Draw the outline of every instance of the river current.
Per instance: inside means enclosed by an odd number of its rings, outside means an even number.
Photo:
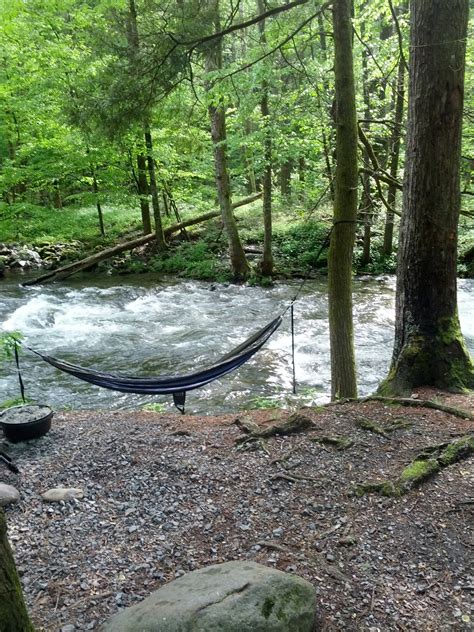
[[[59,284],[23,288],[18,277],[0,281],[0,330],[20,330],[28,346],[53,356],[82,366],[125,375],[177,375],[194,371],[211,364],[285,309],[298,287],[298,282],[277,283],[273,288],[212,284],[202,282],[158,280],[154,276],[140,275],[133,277],[73,280]],[[211,414],[267,405],[289,405],[293,402],[290,322],[287,314],[282,325],[261,351],[237,371],[198,390],[187,393],[187,413]],[[384,276],[355,279],[354,287],[355,341],[359,391],[361,395],[371,393],[388,370],[393,345],[395,278]],[[295,344],[297,399],[302,405],[329,401],[330,379],[327,289],[325,280],[312,280],[307,282],[295,308]],[[29,352],[20,354],[27,397],[55,408],[90,409],[139,408],[151,402],[164,404],[166,409],[172,408],[171,396],[147,396],[117,393],[96,387],[59,372]],[[459,280],[458,296],[461,325],[468,347],[474,353],[474,280]],[[0,401],[20,396],[18,381],[13,361],[0,366]]]

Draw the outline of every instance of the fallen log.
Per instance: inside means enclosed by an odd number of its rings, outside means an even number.
[[[76,273],[90,268],[103,261],[123,252],[145,245],[154,241],[156,237],[155,233],[151,233],[103,250],[78,261],[59,267],[35,278],[24,282],[22,286],[30,286],[45,282],[64,279]],[[212,211],[189,219],[170,226],[164,229],[164,235],[167,237],[187,227],[204,222],[216,217],[220,216],[220,211]],[[234,209],[248,204],[262,197],[260,192],[249,197],[243,199],[232,205]]]

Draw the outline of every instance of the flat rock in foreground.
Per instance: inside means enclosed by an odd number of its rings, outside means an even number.
[[[100,632],[258,632],[315,632],[316,624],[315,589],[311,584],[301,578],[248,561],[234,561],[200,569],[167,584],[137,605],[126,609],[103,625]]]

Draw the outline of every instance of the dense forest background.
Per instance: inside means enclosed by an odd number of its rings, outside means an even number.
[[[329,4],[296,1],[283,5],[263,0],[231,2],[124,0],[86,1],[74,0],[1,0],[0,134],[1,241],[35,244],[45,253],[54,242],[69,244],[60,257],[76,256],[158,228],[151,259],[130,255],[120,264],[130,270],[152,269],[203,278],[229,278],[227,228],[219,219],[196,225],[200,233],[180,233],[171,252],[162,236],[162,228],[218,208],[219,181],[214,170],[214,149],[223,146],[230,180],[229,204],[263,191],[264,215],[261,197],[236,211],[238,235],[248,257],[264,258],[254,269],[258,279],[260,272],[303,273],[314,260],[331,221],[335,166],[335,116],[333,28]],[[353,45],[359,140],[359,198],[355,267],[366,272],[394,271],[403,177],[407,103],[408,9],[405,2],[363,0],[354,2]],[[472,196],[471,173],[473,163],[472,52],[468,50],[462,157],[462,207],[460,227],[460,274],[472,273],[468,250],[472,249]],[[272,263],[264,237],[268,213],[273,222]],[[215,32],[227,33],[223,38],[212,38]],[[325,267],[324,255],[317,264]]]

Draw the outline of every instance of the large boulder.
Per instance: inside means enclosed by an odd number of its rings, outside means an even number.
[[[251,562],[235,561],[208,567],[192,572],[162,587],[140,603],[124,610],[103,625],[101,632],[309,632],[316,631],[316,614],[315,589],[310,583],[298,577]]]

